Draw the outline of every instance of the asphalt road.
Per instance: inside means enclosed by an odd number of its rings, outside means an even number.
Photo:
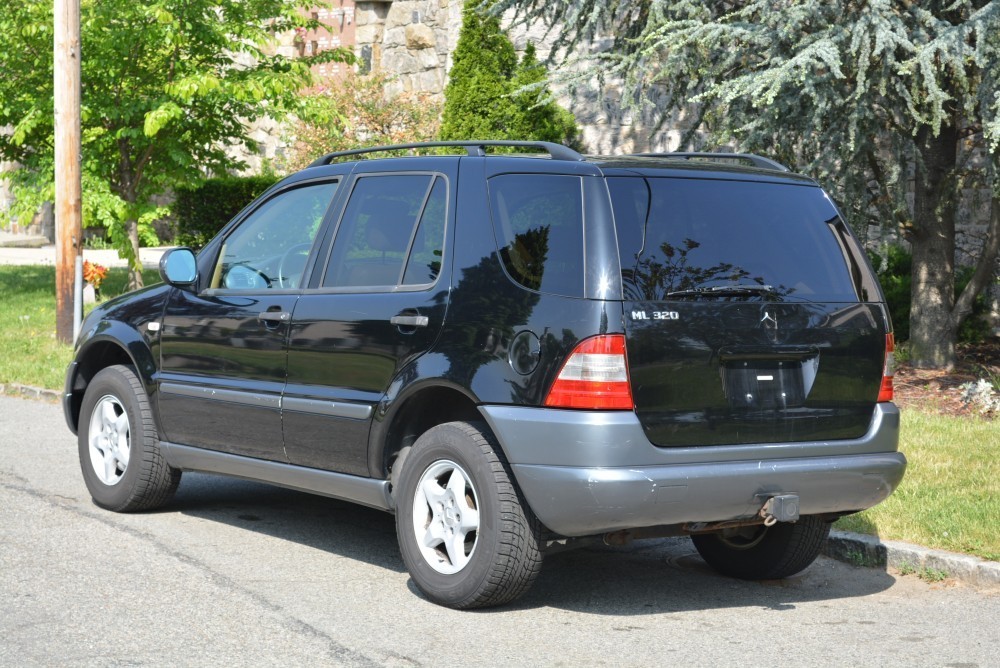
[[[401,566],[392,516],[332,500],[236,480],[186,473],[175,501],[161,512],[137,515],[111,514],[92,505],[80,475],[75,442],[55,404],[0,396],[0,666],[240,665],[463,666],[697,665],[702,666],[1000,666],[1000,592],[925,582],[821,558],[801,575],[785,581],[749,583],[722,578],[708,571],[686,539],[650,541],[619,549],[590,549],[551,555],[531,593],[511,608],[481,612],[455,612],[423,601]]]

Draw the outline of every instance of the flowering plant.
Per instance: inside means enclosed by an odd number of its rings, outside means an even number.
[[[108,270],[105,266],[87,261],[83,262],[83,277],[85,281],[93,286],[95,290],[99,290],[101,284],[105,278]]]

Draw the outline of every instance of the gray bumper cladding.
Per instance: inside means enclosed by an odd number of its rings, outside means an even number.
[[[897,452],[899,413],[893,404],[879,404],[868,433],[858,440],[687,448],[658,448],[648,442],[633,412],[582,412],[531,408],[486,406],[481,409],[501,443],[529,506],[548,528],[565,536],[583,536],[625,529],[692,522],[714,522],[755,516],[767,498],[779,494],[796,494],[800,499],[802,516],[870,508],[890,495],[901,481],[907,460]]]

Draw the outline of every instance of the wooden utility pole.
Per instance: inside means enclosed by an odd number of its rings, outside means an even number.
[[[81,144],[80,103],[81,80],[80,25],[80,0],[54,0],[54,88],[55,126],[55,203],[57,338],[64,342],[72,342],[74,315],[74,282],[76,262],[82,247],[82,219],[80,155]]]

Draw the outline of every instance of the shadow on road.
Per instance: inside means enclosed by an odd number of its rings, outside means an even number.
[[[854,567],[822,557],[800,575],[778,581],[746,582],[717,575],[700,559],[687,537],[639,541],[625,547],[592,547],[547,555],[541,575],[526,597],[500,611],[549,607],[599,615],[642,615],[736,607],[757,607],[767,610],[792,610],[801,603],[867,596],[890,588],[896,579],[882,570]],[[393,515],[349,503],[253,482],[218,476],[186,473],[174,501],[160,512],[175,512],[263,534],[400,573],[405,571],[398,549]],[[419,596],[411,581],[408,588]]]

